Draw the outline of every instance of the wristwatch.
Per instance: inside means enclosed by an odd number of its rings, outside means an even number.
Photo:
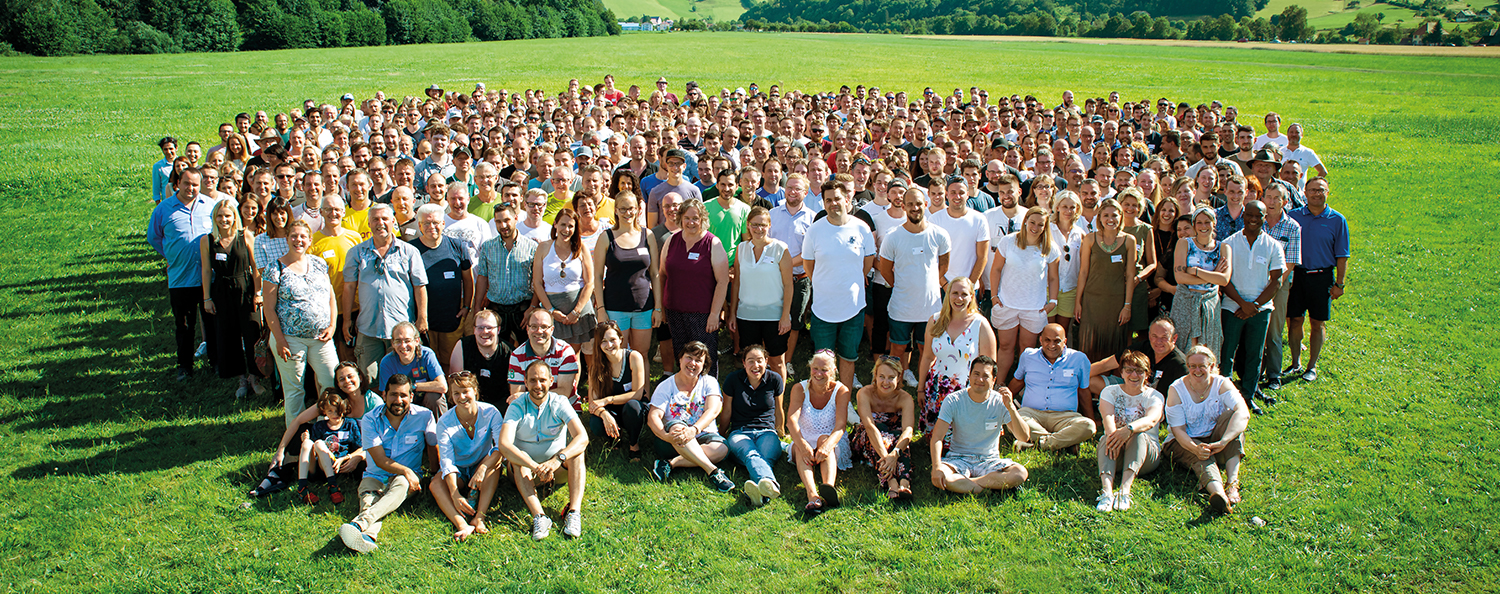
[[[1342,289],[1344,288],[1344,283],[1338,282],[1333,283],[1334,286],[1339,288]]]
[[[565,463],[568,458],[567,454],[564,452],[560,452],[554,457],[561,463]]]

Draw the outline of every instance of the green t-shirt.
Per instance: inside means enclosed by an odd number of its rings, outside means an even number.
[[[729,266],[733,266],[735,262],[735,250],[733,246],[738,246],[745,231],[748,216],[751,207],[738,200],[731,200],[728,208],[723,207],[720,200],[716,199],[706,204],[709,231],[715,235],[725,247],[727,253]]]

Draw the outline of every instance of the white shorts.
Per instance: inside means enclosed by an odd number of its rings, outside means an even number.
[[[1015,463],[1010,458],[1001,458],[997,456],[967,456],[950,454],[942,458],[941,462],[953,469],[955,473],[966,478],[975,479],[991,473],[1002,471]]]
[[[996,305],[992,308],[991,319],[992,326],[997,330],[1008,330],[1019,325],[1029,333],[1041,333],[1048,320],[1041,310],[1024,310],[1011,308],[1000,305]]]

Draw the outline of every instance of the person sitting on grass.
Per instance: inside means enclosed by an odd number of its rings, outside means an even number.
[[[877,356],[874,369],[872,385],[861,388],[856,399],[861,425],[851,436],[852,449],[876,470],[881,484],[888,486],[887,497],[893,500],[906,501],[912,499],[911,482],[912,461],[910,447],[913,436],[915,417],[915,405],[912,395],[901,389],[902,367],[899,358],[889,355]]]
[[[320,397],[316,409],[326,416],[324,420],[297,425],[295,430],[287,432],[273,459],[267,477],[249,494],[254,497],[261,497],[283,489],[287,486],[286,479],[292,471],[291,464],[284,463],[285,456],[295,451],[297,456],[298,498],[308,504],[315,504],[320,499],[308,489],[310,466],[315,463],[328,483],[328,497],[333,504],[343,503],[343,496],[339,488],[336,475],[356,469],[365,457],[362,450],[358,422],[345,418],[353,406],[348,396],[335,388],[327,388]],[[300,436],[295,448],[289,446],[293,435]]]
[[[997,361],[982,354],[971,362],[968,386],[965,390],[954,392],[944,398],[930,439],[933,485],[939,489],[957,493],[978,494],[991,490],[1015,489],[1028,478],[1028,470],[1022,465],[999,455],[999,440],[1006,426],[1010,428],[1018,442],[1030,441],[1030,429],[1018,413],[1010,390],[1002,386],[996,389],[996,377],[999,372]],[[947,454],[943,453],[944,440],[938,436],[948,436],[949,447]]]
[[[535,540],[546,539],[553,523],[546,513],[536,490],[537,485],[566,480],[569,486],[569,503],[563,514],[564,536],[575,538],[581,535],[581,505],[585,490],[585,466],[583,457],[589,440],[584,426],[566,397],[553,391],[553,376],[550,365],[542,359],[531,361],[525,369],[525,396],[514,400],[507,410],[499,435],[499,449],[510,466],[513,480],[533,521],[532,536]],[[559,475],[557,470],[566,467],[566,476]]]
[[[1188,466],[1197,475],[1200,488],[1208,490],[1210,509],[1216,513],[1231,513],[1232,505],[1240,502],[1238,477],[1244,448],[1243,434],[1248,425],[1249,415],[1248,407],[1228,377],[1217,374],[1217,359],[1212,350],[1203,345],[1195,345],[1187,352],[1188,375],[1171,384],[1166,401],[1166,419],[1171,431],[1165,448],[1175,461]],[[1224,466],[1222,479],[1219,464]]]
[[[804,510],[809,518],[839,506],[839,498],[835,485],[837,471],[853,468],[846,433],[850,391],[837,380],[838,364],[833,349],[819,349],[809,363],[809,379],[794,385],[789,392],[787,426],[792,438],[792,459],[807,492],[808,502]]]
[[[437,460],[436,424],[430,410],[412,403],[413,385],[411,378],[403,374],[395,374],[387,380],[383,404],[368,412],[360,421],[361,442],[370,462],[358,487],[360,513],[355,518],[341,526],[338,535],[345,546],[359,553],[370,553],[378,547],[377,540],[383,518],[398,509],[410,493],[421,490],[422,486],[419,476],[424,458],[431,464]]]
[[[502,457],[496,445],[502,415],[494,405],[478,401],[479,387],[478,377],[466,370],[448,375],[452,407],[438,419],[438,474],[430,482],[431,494],[443,513],[455,527],[454,538],[461,542],[471,535],[488,533],[484,520],[484,513],[493,497],[500,473],[493,470]]]
[[[743,368],[729,373],[723,384],[723,406],[718,418],[721,427],[732,427],[727,442],[728,448],[749,472],[751,478],[741,485],[750,507],[758,507],[770,499],[780,497],[781,489],[771,468],[783,453],[780,437],[786,434],[783,402],[784,387],[783,380],[777,371],[769,369],[770,361],[766,348],[757,343],[745,348],[741,354]]]
[[[666,481],[674,468],[700,467],[707,475],[709,481],[718,491],[727,493],[733,490],[734,484],[717,465],[730,453],[724,439],[718,432],[717,421],[722,404],[722,395],[717,378],[702,373],[710,355],[708,346],[699,340],[685,344],[679,356],[679,370],[658,384],[651,398],[647,424],[658,439],[656,450],[657,459],[651,471],[654,479]]]
[[[1151,372],[1150,356],[1132,349],[1118,357],[1124,383],[1111,385],[1102,390],[1099,405],[1103,434],[1098,444],[1097,455],[1102,488],[1097,504],[1098,511],[1125,511],[1131,507],[1131,487],[1136,477],[1152,471],[1157,467],[1160,455],[1159,426],[1163,417],[1163,398],[1148,382]],[[1114,476],[1120,474],[1119,492],[1113,492]]]
[[[262,497],[286,488],[293,469],[290,465],[280,469],[287,455],[295,455],[301,448],[290,448],[293,441],[323,414],[320,400],[317,404],[310,406],[296,416],[286,429],[276,449],[268,476],[249,494],[254,497]],[[346,398],[349,405],[343,416],[356,420],[351,426],[357,428],[358,420],[367,412],[380,404],[380,396],[369,390],[368,378],[355,362],[345,361],[334,370],[335,386]],[[334,463],[338,473],[352,472],[367,460],[363,449],[359,449],[345,460]]]
[[[1066,450],[1071,456],[1078,453],[1078,444],[1091,440],[1095,432],[1092,401],[1089,390],[1090,361],[1086,355],[1067,347],[1064,327],[1058,324],[1048,324],[1040,334],[1040,347],[1024,349],[1010,384],[1010,390],[1020,392],[1022,399],[1021,417],[1030,430],[1027,439],[1017,439],[1016,448],[1020,450],[1036,447],[1044,451]]]

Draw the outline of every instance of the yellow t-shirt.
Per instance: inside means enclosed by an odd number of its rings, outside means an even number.
[[[347,304],[343,303],[343,273],[346,251],[362,241],[358,232],[345,228],[342,223],[334,236],[327,235],[322,231],[315,233],[312,238],[312,242],[307,253],[311,256],[322,258],[327,265],[330,278],[339,307],[338,313],[348,313],[358,309],[357,296],[355,303]]]
[[[342,222],[341,227],[354,231],[360,236],[361,240],[369,239],[371,232],[368,225],[368,208],[364,210],[359,210],[347,209],[345,217]]]

